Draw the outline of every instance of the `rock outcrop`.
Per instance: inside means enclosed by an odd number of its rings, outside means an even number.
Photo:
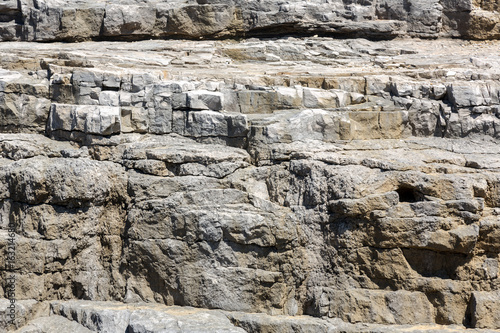
[[[403,7],[398,2],[274,1],[200,1],[196,3],[147,1],[137,3],[41,1],[2,1],[0,35],[6,41],[0,44],[0,244],[1,311],[9,306],[7,279],[15,275],[16,315],[12,325],[6,314],[0,317],[0,329],[28,332],[53,332],[53,327],[76,332],[348,332],[462,331],[483,332],[500,329],[500,66],[499,41],[404,39],[377,41],[365,39],[332,39],[325,34],[382,38],[410,35],[424,38],[449,36],[485,39],[498,37],[496,5],[491,2],[410,1]],[[294,32],[296,37],[232,40],[148,40],[132,42],[103,41],[109,39],[260,37]],[[15,242],[15,262],[6,263],[11,242]],[[66,41],[99,40],[79,43],[33,43],[21,41]]]
[[[384,0],[362,1],[340,0],[325,1],[321,0],[261,1],[229,0],[176,0],[172,1],[148,0],[109,1],[27,0],[3,0],[0,4],[0,40],[49,41],[113,40],[118,39],[135,40],[147,38],[218,38],[260,36],[268,36],[278,34],[319,34],[349,37],[367,37],[385,39],[408,35],[423,38],[448,37],[461,37],[477,39],[494,39],[500,37],[500,19],[498,2],[469,0],[412,0],[406,1]]]

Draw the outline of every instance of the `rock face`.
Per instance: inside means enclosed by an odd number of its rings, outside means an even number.
[[[415,326],[407,325],[355,324],[346,323],[338,319],[322,318],[314,318],[306,316],[288,316],[235,312],[216,310],[199,309],[190,307],[167,306],[148,303],[125,304],[116,302],[77,301],[54,301],[45,305],[45,310],[40,312],[39,317],[15,332],[19,333],[38,332],[49,332],[56,327],[61,330],[79,333],[102,332],[116,333],[121,332],[131,332],[135,333],[156,332],[194,333],[209,332],[238,333],[261,331],[268,332],[346,332],[351,333],[386,332],[397,333],[401,332],[415,331]],[[436,333],[444,331],[454,333],[466,332],[458,326],[450,327],[433,324],[418,325],[418,332]],[[468,329],[467,332],[478,333],[486,333],[494,331],[482,329]]]
[[[75,41],[104,39],[180,38],[220,38],[250,36],[268,36],[278,33],[319,34],[349,36],[366,36],[384,39],[407,35],[419,37],[462,37],[478,39],[500,38],[499,2],[467,0],[412,0],[406,1],[384,0],[362,1],[340,0],[325,1],[321,0],[259,1],[233,0],[177,0],[171,1],[149,0],[106,1],[32,0],[3,0],[0,4],[1,23],[0,28],[0,40],[51,41]]]
[[[435,1],[387,2],[290,1],[282,3],[267,1],[200,1],[193,3],[180,1],[162,2],[9,1],[0,2],[0,37],[7,41],[0,44],[0,238],[1,312],[9,308],[9,277],[15,275],[16,317],[13,324],[5,312],[0,318],[0,329],[22,332],[53,332],[54,327],[77,332],[342,332],[464,331],[467,326],[477,332],[500,329],[500,58],[498,41],[399,39],[378,42],[365,39],[333,39],[324,35],[361,36],[375,38],[396,36],[498,38],[497,7],[494,3]],[[267,36],[295,32],[295,37],[231,40],[148,40],[132,42],[110,42],[105,39],[127,39]],[[77,41],[89,39],[101,40],[78,43],[34,43],[21,41]],[[15,262],[6,259],[14,241]]]

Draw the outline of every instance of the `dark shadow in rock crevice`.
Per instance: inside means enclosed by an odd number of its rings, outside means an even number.
[[[406,248],[408,249],[402,249],[405,257],[411,268],[424,277],[435,277],[445,279],[459,280],[457,273],[458,269],[466,265],[472,260],[472,256],[460,253],[440,252],[424,249]]]

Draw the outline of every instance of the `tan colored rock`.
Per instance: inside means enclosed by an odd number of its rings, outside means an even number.
[[[240,112],[245,114],[260,113],[271,113],[274,109],[278,108],[278,96],[276,92],[272,91],[260,91],[245,90],[241,91],[237,91]]]
[[[107,18],[114,39],[168,38],[169,15],[177,15],[179,33],[225,37],[246,31],[250,34],[303,31],[309,37],[197,41],[155,39],[134,42],[32,43],[0,43],[0,107],[4,112],[4,133],[0,135],[0,247],[5,254],[9,243],[9,223],[16,222],[16,285],[20,311],[19,326],[33,320],[26,328],[45,332],[52,323],[76,329],[104,330],[100,325],[138,332],[183,329],[197,331],[305,331],[344,332],[463,331],[473,320],[487,329],[498,329],[493,321],[499,275],[498,219],[500,215],[499,164],[498,42],[403,39],[379,41],[309,36],[317,31],[356,35],[394,36],[397,28],[424,36],[455,34],[453,19],[464,22],[473,9],[470,2],[412,2],[408,9],[395,2],[355,4],[295,1],[279,6],[274,2],[226,3],[200,0],[198,4],[156,3],[152,20],[144,20],[141,7],[150,12],[150,2],[108,2],[107,6],[138,10]],[[63,1],[39,1],[32,15],[41,21],[37,31],[29,20],[21,38],[64,36],[56,25]],[[21,310],[27,300],[66,299],[34,310]],[[6,21],[24,12],[8,2],[0,11]],[[208,311],[183,307],[165,309],[164,304],[212,308]],[[66,8],[79,15],[80,1]],[[203,29],[221,19],[218,29]],[[6,267],[6,256],[0,256],[0,267]],[[3,268],[1,279],[12,271]]]
[[[303,103],[306,108],[335,108],[340,106],[340,101],[338,97],[335,93],[318,89],[309,89],[305,88],[307,89],[303,89],[304,95]]]
[[[479,328],[491,328],[496,329],[500,328],[499,307],[500,306],[499,299],[499,292],[474,292],[472,295],[472,302],[471,300],[472,307],[471,311],[472,313],[472,317],[471,322],[474,327]]]
[[[363,321],[368,317],[370,322],[377,323],[388,323],[405,324],[433,322],[433,307],[425,296],[420,293],[410,293],[401,291],[393,292],[361,290],[350,290],[342,291],[324,290],[319,301],[319,305],[323,315],[339,318],[354,323]],[[328,304],[335,304],[333,307]]]

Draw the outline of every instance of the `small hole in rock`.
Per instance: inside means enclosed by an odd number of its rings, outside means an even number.
[[[420,195],[419,197],[416,192],[414,188],[408,187],[401,187],[396,190],[399,196],[399,202],[410,202],[410,203],[414,202],[421,201]]]

